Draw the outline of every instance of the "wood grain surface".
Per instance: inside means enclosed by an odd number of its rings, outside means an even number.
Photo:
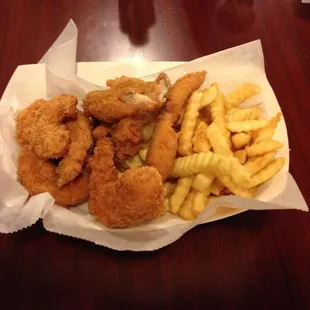
[[[310,214],[296,211],[269,211],[265,212],[249,212],[221,221],[195,228],[172,245],[155,252],[145,253],[117,252],[84,241],[46,232],[40,222],[29,228],[11,235],[0,234],[0,309],[239,309],[310,309]],[[72,17],[79,28],[78,61],[125,60],[188,60],[260,38],[263,45],[267,75],[279,101],[287,123],[291,150],[291,172],[298,183],[306,201],[310,203],[309,179],[310,171],[310,144],[308,140],[310,132],[310,4],[301,5],[300,0],[246,0],[242,1],[204,0],[118,0],[5,0],[0,2],[0,95],[3,91],[17,65],[38,62],[48,48]]]

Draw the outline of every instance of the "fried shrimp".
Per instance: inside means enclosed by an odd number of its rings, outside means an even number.
[[[45,192],[49,192],[54,198],[56,203],[64,207],[76,205],[85,202],[88,198],[89,174],[85,169],[77,178],[65,185],[60,190],[57,185],[58,177],[56,173],[57,166],[47,160],[43,160],[38,157],[32,149],[30,145],[23,145],[21,148],[18,160],[18,169],[17,174],[21,183],[31,195],[34,195]]]
[[[67,155],[61,160],[57,169],[56,172],[59,176],[58,182],[58,186],[60,187],[76,178],[82,171],[88,152],[88,151],[93,143],[91,128],[91,124],[89,118],[85,117],[82,112],[77,112],[77,116],[76,120],[70,121],[66,123],[66,129],[69,131],[70,135],[71,142],[69,146]]]
[[[17,116],[16,133],[17,140],[21,143],[29,143],[40,158],[45,159],[56,159],[64,156],[65,155],[70,142],[69,132],[63,123],[68,120],[76,117],[76,110],[77,98],[71,95],[62,95],[48,101],[42,99],[35,102],[28,108],[24,110]]]
[[[111,123],[124,117],[151,112],[160,109],[165,101],[166,94],[170,85],[170,82],[166,74],[160,74],[154,82],[146,82],[140,79],[134,78],[122,77],[107,81],[108,90],[93,91],[87,94],[84,100],[83,108],[86,115],[95,117],[99,120]]]
[[[111,228],[122,228],[135,226],[145,221],[159,216],[164,213],[164,193],[160,175],[156,169],[151,167],[146,167],[129,169],[118,179],[118,171],[114,165],[114,150],[113,145],[109,138],[105,136],[105,131],[98,128],[94,135],[98,139],[93,156],[89,161],[90,170],[91,168],[89,209],[94,215],[98,221]]]
[[[27,108],[21,111],[18,115],[16,119],[16,137],[17,141],[21,144],[30,142],[29,141],[29,134],[32,123],[33,125],[33,120],[35,116],[36,112],[41,106],[47,102],[46,100],[42,99],[38,99]]]

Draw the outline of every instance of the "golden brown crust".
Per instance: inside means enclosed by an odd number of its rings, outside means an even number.
[[[153,218],[163,214],[164,210],[163,189],[160,175],[157,170],[151,167],[146,167],[127,170],[118,180],[118,172],[114,165],[113,156],[114,158],[114,150],[112,142],[106,137],[97,140],[97,144],[94,150],[94,154],[89,163],[91,171],[89,209],[95,216],[100,221],[108,227],[113,228],[121,228],[134,226]]]
[[[66,153],[70,142],[69,132],[62,123],[62,122],[76,117],[76,112],[77,98],[70,95],[61,95],[49,101],[42,100],[38,100],[27,109],[21,112],[17,118],[16,131],[17,140],[21,143],[29,143],[32,147],[37,155],[43,159],[63,157]]]
[[[205,79],[206,73],[205,71],[199,71],[201,72],[189,73],[178,79],[170,90],[168,94],[168,101],[166,111],[167,113],[171,114],[172,123],[175,123],[179,118],[181,114],[184,104],[191,94],[201,86]]]
[[[89,150],[93,143],[91,128],[91,124],[89,118],[85,117],[82,112],[77,112],[77,116],[76,120],[70,121],[66,123],[66,127],[70,134],[71,143],[70,144],[67,155],[61,160],[56,171],[58,175],[59,173],[58,186],[60,187],[76,178],[82,171]]]
[[[133,119],[132,117],[128,117],[122,119],[112,127],[112,140],[114,144],[115,150],[115,157],[117,162],[121,163],[125,160],[136,155],[139,151],[141,145],[142,137],[143,126],[143,122],[137,119]]]
[[[102,90],[93,91],[87,94],[84,100],[83,108],[86,115],[95,117],[99,120],[110,123],[125,117],[147,113],[156,110],[160,110],[163,104],[168,88],[167,84],[169,80],[166,75],[162,74],[160,79],[153,82],[146,82],[140,79],[123,77],[107,81],[107,85],[111,87],[110,89],[101,91]]]
[[[162,176],[162,180],[165,181],[168,177],[172,169],[173,162],[176,155],[178,144],[177,135],[172,126],[171,117],[170,115],[166,113],[159,120],[157,124],[151,141],[149,146],[147,155],[146,160],[146,164],[156,168]]]
[[[56,171],[57,166],[49,161],[40,159],[32,149],[30,145],[23,145],[21,148],[18,160],[18,169],[17,173],[21,183],[27,190],[31,196],[34,195],[45,192],[49,192],[54,198],[56,203],[62,206],[73,206],[85,202],[88,198],[88,192],[89,174],[86,170],[78,177],[64,186],[60,189],[58,188],[57,183],[58,178]]]

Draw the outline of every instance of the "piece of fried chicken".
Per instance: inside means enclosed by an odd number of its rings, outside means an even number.
[[[90,159],[89,164],[91,171],[89,209],[94,215],[98,221],[102,222],[106,226],[112,228],[122,228],[135,226],[143,222],[157,217],[163,214],[165,210],[164,205],[164,193],[160,175],[156,169],[151,167],[146,167],[129,169],[118,178],[118,171],[114,165],[114,151],[113,144],[108,137],[105,136],[105,131],[99,127],[94,131],[94,136],[97,141],[93,157]]]
[[[170,87],[170,81],[168,77],[165,73],[161,73],[154,82],[146,82],[140,79],[134,78],[123,77],[107,81],[108,90],[93,91],[87,94],[84,100],[83,108],[86,115],[95,117],[97,119],[109,123],[111,123],[122,118],[134,115],[144,114],[156,110],[160,110],[166,99],[165,97]]]
[[[78,111],[76,120],[68,121],[65,125],[70,134],[71,142],[68,149],[68,152],[64,158],[60,162],[56,171],[59,176],[58,182],[58,186],[61,187],[74,179],[83,171],[83,167],[85,163],[88,152],[93,143],[91,124],[89,118],[84,116],[82,112]]]
[[[202,72],[189,73],[177,80],[171,89],[168,94],[168,100],[166,109],[157,123],[148,150],[146,160],[146,164],[156,168],[160,173],[162,177],[162,181],[166,180],[171,172],[174,160],[176,156],[178,146],[177,135],[173,127],[180,117],[186,101],[192,93],[194,91],[199,88],[204,81],[206,73],[205,71],[200,71]]]
[[[71,95],[61,95],[49,101],[39,100],[23,111],[17,116],[16,131],[17,140],[21,143],[29,143],[33,148],[36,154],[43,159],[56,159],[62,157],[66,154],[70,141],[69,131],[66,128],[63,122],[76,117],[76,112],[77,98]]]
[[[58,177],[56,170],[57,166],[48,160],[43,160],[37,156],[30,145],[22,144],[18,160],[18,167],[17,174],[21,183],[31,195],[34,195],[45,192],[49,192],[54,198],[56,203],[64,207],[77,205],[86,201],[89,195],[88,189],[89,181],[89,172],[85,170],[76,178],[62,187],[61,189],[57,187]]]

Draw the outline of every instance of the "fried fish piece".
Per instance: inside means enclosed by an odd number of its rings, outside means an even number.
[[[162,180],[165,181],[168,177],[172,169],[174,158],[175,158],[178,146],[178,141],[177,134],[172,127],[172,123],[170,114],[166,113],[161,116],[157,124],[147,152],[146,163],[148,165],[156,168],[162,176]]]
[[[148,113],[157,110],[159,111],[166,99],[166,94],[168,91],[170,84],[167,74],[161,73],[154,82],[146,82],[140,79],[134,78],[123,77],[107,81],[107,86],[112,87],[107,90],[99,90],[93,91],[87,94],[84,100],[83,108],[86,115],[95,117],[99,120],[111,123],[124,117]]]

